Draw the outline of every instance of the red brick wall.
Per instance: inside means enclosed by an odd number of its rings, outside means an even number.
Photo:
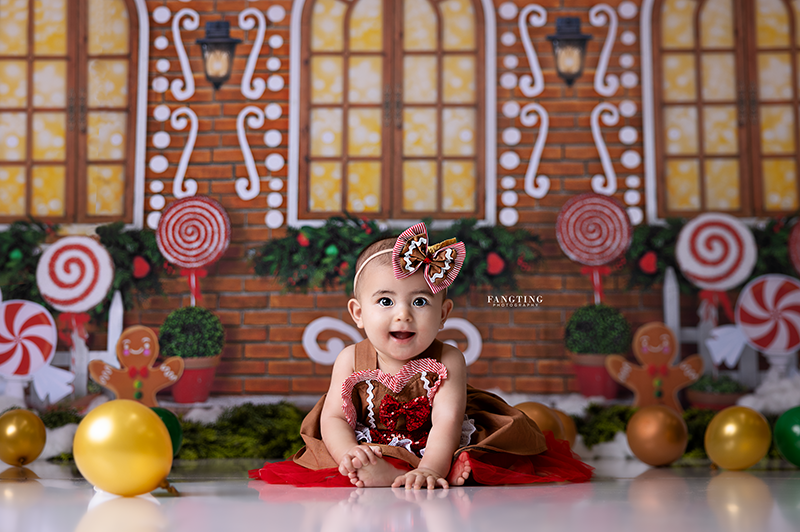
[[[246,253],[269,239],[284,236],[285,229],[268,229],[263,222],[266,211],[266,181],[262,181],[262,195],[245,203],[234,192],[235,177],[247,176],[235,131],[236,115],[248,102],[263,106],[274,101],[281,105],[284,117],[248,137],[263,176],[263,160],[271,152],[288,158],[289,21],[292,1],[193,0],[189,3],[174,1],[148,1],[148,10],[165,4],[174,13],[187,6],[199,11],[201,18],[199,31],[183,31],[197,87],[195,95],[186,102],[176,102],[169,93],[148,92],[148,159],[157,152],[150,143],[151,135],[165,127],[173,139],[170,147],[161,151],[170,161],[170,168],[162,174],[147,173],[149,199],[149,184],[155,180],[163,181],[168,202],[171,185],[188,131],[173,131],[168,124],[153,120],[153,107],[164,102],[172,109],[188,104],[199,116],[199,133],[186,178],[195,178],[199,194],[211,195],[227,209],[233,226],[232,243],[224,258],[202,279],[203,305],[215,311],[226,327],[227,342],[213,391],[224,394],[316,394],[327,389],[330,367],[311,362],[300,343],[304,327],[318,317],[327,315],[352,323],[345,309],[345,292],[282,293],[275,279],[256,277],[246,259]],[[536,100],[550,112],[550,130],[539,172],[551,177],[551,189],[545,199],[535,200],[524,193],[523,178],[538,128],[523,128],[517,119],[503,117],[502,104],[514,98],[522,105],[531,102],[517,89],[510,91],[498,86],[498,154],[508,150],[499,139],[500,132],[510,125],[523,130],[522,142],[514,148],[523,161],[512,173],[498,166],[498,180],[505,175],[517,176],[519,226],[542,236],[545,259],[532,273],[519,276],[520,291],[528,294],[542,294],[543,306],[531,309],[493,308],[486,304],[486,294],[499,294],[490,290],[475,290],[470,296],[457,298],[453,315],[470,320],[479,329],[485,343],[479,360],[470,367],[470,383],[483,388],[498,388],[511,393],[565,393],[576,389],[571,365],[564,355],[563,332],[566,319],[578,307],[593,300],[590,281],[579,273],[580,266],[569,261],[559,250],[555,237],[555,220],[559,209],[571,195],[591,191],[590,176],[603,172],[590,130],[590,113],[595,105],[605,100],[593,91],[593,76],[608,27],[593,28],[588,21],[588,11],[596,0],[540,0],[538,3],[548,10],[548,24],[543,28],[530,28],[546,82],[545,91]],[[249,6],[265,11],[271,4],[282,4],[288,16],[277,25],[269,25],[266,35],[281,34],[285,45],[272,51],[265,42],[255,76],[267,78],[266,59],[273,54],[283,62],[279,74],[283,76],[287,87],[276,93],[267,91],[259,102],[249,102],[240,94],[239,85],[255,33],[238,30],[237,13]],[[232,35],[246,41],[239,45],[232,78],[215,92],[203,75],[199,47],[193,42],[203,34],[203,25],[222,16],[231,22]],[[584,74],[571,89],[554,72],[552,49],[545,36],[555,32],[555,19],[559,16],[581,16],[583,32],[592,34]],[[626,277],[614,274],[604,281],[605,302],[622,310],[635,326],[652,320],[662,320],[660,291],[645,292],[626,290]],[[125,314],[125,326],[140,323],[157,328],[171,309],[190,303],[185,279],[170,279],[165,284],[167,298],[155,298]],[[606,101],[617,104],[627,98],[637,103],[638,113],[631,118],[622,118],[616,127],[604,127],[604,137],[621,181],[627,174],[643,177],[641,167],[632,172],[617,164],[624,149],[642,150],[641,143],[624,148],[617,137],[619,128],[625,125],[636,127],[641,137],[641,90],[620,88],[616,95]],[[520,66],[513,70],[518,76],[530,71],[515,20],[497,19],[498,76],[509,70],[503,67],[502,58],[508,54],[517,55]],[[171,64],[166,76],[170,80],[181,76],[169,24],[157,24],[151,18],[151,42],[161,34],[170,39],[170,47],[160,50],[150,46],[152,79],[157,58],[169,59]],[[636,61],[632,70],[640,72],[639,41],[629,47],[620,43],[618,38],[609,64],[609,72],[620,74],[619,57],[623,53],[633,54]],[[283,132],[283,146],[267,150],[262,140],[264,130],[275,127]],[[638,37],[638,17],[621,21],[618,36],[622,31],[632,30]],[[503,31],[515,32],[517,43],[509,48],[498,42]],[[686,320],[692,321],[692,303],[684,298]],[[268,177],[286,178],[286,168]],[[515,1],[522,8],[527,2]],[[615,8],[617,0],[608,1]]]

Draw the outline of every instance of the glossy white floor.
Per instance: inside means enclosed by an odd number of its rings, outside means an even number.
[[[21,481],[12,469],[0,473],[0,532],[98,531],[109,532],[233,532],[253,530],[302,532],[389,531],[442,532],[485,531],[664,531],[675,532],[706,531],[800,531],[800,472],[796,469],[726,472],[712,471],[706,463],[693,467],[651,469],[636,460],[606,460],[594,462],[597,476],[591,483],[513,487],[472,487],[420,492],[387,489],[305,488],[274,486],[247,479],[246,471],[262,463],[251,460],[177,462],[169,478],[180,492],[178,498],[160,490],[154,493],[155,498],[115,499],[102,503],[74,468],[36,461],[28,467],[38,478]]]

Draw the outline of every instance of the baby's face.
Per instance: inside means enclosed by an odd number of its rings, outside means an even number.
[[[419,354],[432,343],[452,308],[452,300],[443,301],[442,293],[434,295],[426,283],[422,269],[408,278],[397,280],[390,265],[367,265],[369,270],[363,281],[359,278],[359,299],[350,300],[348,307],[354,320],[359,327],[364,329],[370,341],[379,352],[395,360],[406,361]]]

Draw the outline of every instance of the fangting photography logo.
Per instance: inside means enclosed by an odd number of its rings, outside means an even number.
[[[539,295],[515,294],[511,295],[487,295],[487,304],[493,307],[539,307],[543,302],[543,296]]]

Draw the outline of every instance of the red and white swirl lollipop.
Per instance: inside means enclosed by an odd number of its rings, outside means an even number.
[[[57,341],[57,329],[52,316],[47,309],[37,303],[21,300],[11,300],[0,303],[0,374],[7,376],[25,376],[30,375],[49,363],[54,354]]]
[[[771,274],[758,277],[746,285],[739,297],[735,312],[735,321],[748,342],[753,348],[766,354],[783,355],[795,352],[800,346],[800,281],[788,276],[777,274]]]
[[[607,196],[591,193],[577,195],[566,202],[559,213],[556,224],[556,234],[560,247],[567,256],[574,261],[589,266],[598,266],[608,264],[623,256],[630,244],[632,236],[631,223],[623,206],[616,200]]]
[[[62,238],[45,250],[38,264],[36,275],[38,287],[44,299],[55,308],[65,313],[83,313],[101,303],[110,289],[114,276],[114,266],[111,257],[101,244],[88,237],[75,236]]]
[[[695,218],[684,226],[679,235],[676,246],[676,258],[683,275],[701,289],[720,292],[730,290],[745,281],[751,274],[756,262],[757,252],[755,240],[749,229],[738,219],[727,214],[707,213]]]

